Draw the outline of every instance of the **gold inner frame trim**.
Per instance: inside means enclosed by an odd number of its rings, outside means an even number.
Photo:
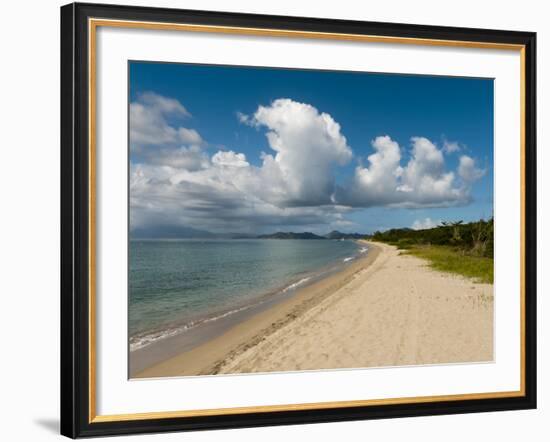
[[[434,39],[304,31],[258,28],[133,21],[89,18],[88,22],[89,52],[88,56],[89,116],[89,228],[88,236],[89,242],[89,383],[89,423],[125,421],[223,415],[234,415],[250,413],[325,409],[451,401],[521,397],[525,395],[525,220],[525,106],[526,95],[525,84],[525,45],[515,44]],[[254,406],[227,408],[171,411],[102,415],[96,415],[96,214],[96,31],[99,26],[107,27],[170,31],[178,31],[256,36],[316,39],[377,43],[488,49],[518,51],[520,55],[520,180],[521,217],[520,236],[520,391],[511,391],[393,398],[294,404]]]
[[[252,412],[269,412],[303,410],[318,410],[330,408],[361,407],[365,406],[407,404],[448,401],[455,401],[467,399],[482,399],[487,399],[517,397],[524,395],[519,391],[513,391],[511,392],[505,392],[485,393],[466,395],[447,395],[397,398],[345,401],[295,404],[263,406],[216,409],[209,409],[167,412],[152,412],[97,416],[90,422],[101,422],[124,421],[167,418],[186,417],[212,416],[221,415],[233,415],[244,414]]]

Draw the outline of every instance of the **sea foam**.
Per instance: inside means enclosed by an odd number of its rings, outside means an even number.
[[[212,316],[189,322],[183,325],[165,329],[161,331],[153,332],[139,336],[130,337],[130,351],[134,351],[146,347],[154,342],[181,334],[202,324],[213,322],[231,315],[237,313],[247,310],[253,307],[255,305],[249,305],[230,310],[217,315]]]
[[[298,287],[304,284],[310,280],[312,278],[310,277],[305,277],[296,282],[291,284],[283,289],[282,292],[284,293],[297,288]]]

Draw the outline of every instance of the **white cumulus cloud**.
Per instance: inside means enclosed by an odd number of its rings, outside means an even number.
[[[367,164],[357,166],[349,183],[336,185],[336,170],[349,164],[354,156],[340,125],[331,115],[308,104],[285,98],[277,99],[267,105],[260,105],[251,115],[237,114],[240,122],[264,132],[269,149],[253,160],[236,148],[212,151],[196,130],[183,123],[188,121],[190,113],[179,101],[152,93],[144,93],[130,104],[130,140],[132,160],[130,178],[131,228],[139,228],[169,224],[205,230],[242,232],[281,228],[287,229],[317,226],[323,230],[354,225],[345,216],[361,208],[377,206],[402,207],[443,207],[467,203],[470,199],[471,185],[486,172],[477,167],[473,158],[462,155],[456,172],[447,170],[442,150],[426,138],[413,136],[407,161],[403,161],[403,148],[388,135],[377,137],[371,142],[373,153],[367,157]]]
[[[266,136],[270,147],[276,154],[264,154],[261,176],[266,181],[266,185],[273,185],[280,189],[276,203],[280,205],[303,206],[330,204],[334,186],[334,167],[348,163],[352,157],[352,151],[341,131],[340,125],[327,113],[321,113],[313,106],[288,99],[277,99],[268,106],[260,106],[251,118],[254,125],[267,128]]]
[[[195,129],[169,124],[169,120],[181,121],[191,116],[187,109],[176,99],[165,97],[152,92],[146,92],[139,95],[136,100],[130,103],[130,149],[133,155],[139,160],[148,164],[195,170],[207,167],[209,160],[202,148],[204,144],[202,137]]]
[[[147,92],[139,95],[137,99],[130,104],[130,141],[132,146],[143,145],[153,145],[178,143],[189,144],[198,144],[202,142],[200,135],[194,130],[181,127],[176,129],[167,123],[166,118],[169,115],[183,118],[190,116],[189,112],[178,100],[167,98],[151,92]]]
[[[184,145],[199,145],[204,141],[196,130],[187,128],[182,126],[178,127],[174,127],[167,122],[168,117],[183,119],[191,116],[184,106],[177,100],[171,98],[167,98],[152,92],[146,92],[139,95],[136,100],[130,103],[130,145],[132,149],[138,150],[144,146],[152,146],[157,147],[161,146]]]
[[[428,139],[424,137],[411,137],[411,155],[409,161],[401,166],[401,147],[387,135],[375,138],[371,143],[375,153],[367,158],[369,164],[365,167],[361,166],[357,167],[352,185],[340,189],[339,197],[342,202],[349,205],[361,207],[384,206],[417,208],[415,207],[444,207],[463,204],[469,201],[470,197],[469,187],[457,180],[454,171],[446,171],[443,153]]]
[[[427,217],[426,218],[417,220],[414,221],[411,227],[414,230],[419,230],[430,229],[438,226],[441,222],[442,221],[433,221],[431,218]]]
[[[250,166],[246,160],[246,156],[241,153],[236,153],[232,151],[218,151],[212,158],[212,163],[216,165],[222,166],[237,167],[246,167]]]
[[[459,143],[455,141],[452,141],[444,140],[443,145],[443,151],[448,154],[454,153],[460,151],[461,147]]]
[[[477,167],[474,159],[466,155],[460,156],[458,171],[459,176],[467,183],[472,183],[476,181],[485,175],[486,171],[487,170],[478,168]]]

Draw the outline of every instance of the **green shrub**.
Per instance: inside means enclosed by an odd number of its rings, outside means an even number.
[[[391,229],[384,232],[377,231],[367,239],[393,245],[413,255],[421,257],[430,261],[432,267],[438,270],[451,272],[474,278],[480,281],[493,283],[494,225],[494,218],[488,220],[481,220],[464,224],[462,221],[454,222],[444,222],[435,228],[422,230],[413,230],[408,228],[398,229]]]

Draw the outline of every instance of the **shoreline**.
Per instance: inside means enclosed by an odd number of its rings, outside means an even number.
[[[175,376],[190,376],[216,374],[219,367],[229,355],[233,355],[250,347],[274,330],[283,326],[322,301],[348,282],[358,272],[362,271],[375,261],[381,250],[379,246],[363,240],[356,240],[361,244],[368,245],[369,249],[366,256],[360,256],[342,269],[330,272],[325,276],[315,280],[311,283],[298,288],[287,298],[269,303],[263,308],[251,315],[240,318],[236,317],[229,329],[220,335],[210,337],[206,336],[204,342],[188,350],[180,351],[160,362],[152,364],[142,370],[137,370],[131,374],[130,379]]]
[[[354,262],[366,257],[365,251],[369,248],[359,247],[352,256],[348,256],[339,261],[335,261],[303,272],[286,281],[281,285],[267,289],[245,300],[217,309],[188,316],[184,319],[175,319],[171,322],[166,323],[147,329],[130,334],[130,353],[139,352],[146,348],[160,344],[165,340],[179,335],[184,332],[193,330],[204,324],[231,316],[236,313],[238,318],[240,312],[252,310],[252,314],[279,302],[283,301],[286,297],[291,296],[298,290],[330,275],[341,271]],[[355,244],[362,245],[361,240],[352,240]]]
[[[494,300],[493,285],[475,282],[462,276],[439,272],[430,268],[426,260],[403,254],[394,246],[364,241],[370,248],[368,255],[343,270],[300,290],[291,298],[238,324],[222,335],[191,350],[177,355],[138,373],[134,378],[148,378],[247,373],[259,373],[329,369],[358,368],[476,362],[488,362],[494,360],[493,326]]]

